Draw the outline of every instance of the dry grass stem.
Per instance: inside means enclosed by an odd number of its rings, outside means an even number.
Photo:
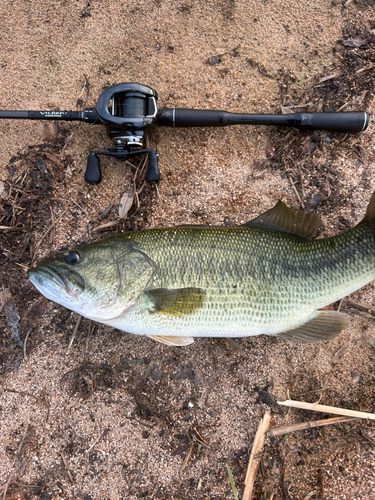
[[[119,224],[120,221],[116,220],[118,221],[112,221],[96,227],[92,229],[92,233],[102,229],[105,229],[116,225]]]
[[[362,428],[361,430],[361,435],[374,446],[375,446],[375,442]]]
[[[67,352],[69,352],[73,343],[79,327],[83,316],[79,315],[71,338],[67,349]]]
[[[189,448],[179,471],[179,476],[181,476],[189,461],[194,447],[194,444],[192,443]]]
[[[37,251],[43,242],[44,240],[48,235],[50,231],[54,228],[56,223],[63,217],[68,210],[68,208],[63,211],[63,212],[47,229],[44,233],[43,235],[35,246],[33,253],[32,265],[35,261],[35,258]]]
[[[339,349],[333,357],[331,361],[334,364],[338,362],[338,361],[350,346],[350,343],[346,343]]]
[[[352,308],[358,309],[359,311],[364,312],[371,315],[375,315],[375,309],[367,305],[356,302],[350,299],[346,299],[345,302],[345,306]]]
[[[69,479],[72,484],[74,481],[74,479],[71,472],[70,471],[68,467],[67,461],[65,456],[63,452],[61,452],[61,456],[64,463],[65,468]]]
[[[27,352],[26,348],[28,339],[31,331],[31,329],[29,329],[26,335],[24,342],[23,351],[24,358],[26,361],[27,356]]]
[[[259,424],[254,440],[249,460],[245,481],[245,487],[243,495],[242,500],[251,500],[253,488],[257,471],[260,463],[259,455],[263,448],[266,434],[268,430],[270,423],[270,414],[267,410],[264,415]]]
[[[20,466],[19,461],[19,460],[23,444],[25,440],[28,431],[29,425],[29,423],[27,423],[24,430],[17,452],[15,468],[16,470],[11,472],[9,475],[8,479],[4,487],[3,494],[3,500],[7,499],[6,498],[8,488],[11,481],[16,471],[17,473]]]
[[[85,352],[89,351],[88,350],[89,341],[93,331],[95,327],[96,326],[92,327],[92,321],[90,318],[89,323],[88,334],[87,336],[85,348]]]
[[[338,74],[336,73],[334,74],[332,74],[325,77],[322,77],[319,81],[319,83],[322,83],[333,79],[341,75]]]
[[[273,437],[283,435],[302,430],[324,426],[329,425],[340,423],[348,422],[356,419],[356,417],[335,417],[327,419],[304,422],[282,426],[278,428],[269,430],[266,437]]]
[[[49,237],[48,241],[50,245],[53,243],[55,232],[55,222],[54,213],[52,207],[50,207],[51,215],[51,223],[52,229],[50,230]]]
[[[53,163],[59,167],[63,169],[65,166],[60,160],[50,153],[46,152],[43,152],[42,154]]]
[[[352,417],[366,419],[375,420],[375,414],[371,413],[362,412],[335,407],[317,404],[318,403],[311,403],[289,400],[287,400],[282,402],[278,402],[279,405],[295,408],[303,409],[320,412],[341,415],[348,417]]]

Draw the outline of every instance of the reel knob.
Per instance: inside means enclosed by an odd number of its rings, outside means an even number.
[[[100,161],[99,157],[95,154],[91,152],[87,159],[87,166],[84,178],[85,178],[85,182],[98,184],[101,180]]]
[[[146,182],[151,183],[158,183],[160,179],[160,173],[158,165],[158,156],[155,150],[153,150],[149,153],[148,158],[148,164],[146,173],[145,178]]]

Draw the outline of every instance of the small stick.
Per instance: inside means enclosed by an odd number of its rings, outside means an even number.
[[[98,444],[101,439],[106,435],[107,431],[106,428],[101,434],[88,449],[84,451],[85,454],[89,453],[94,447],[97,443]]]
[[[30,240],[31,236],[30,232],[27,236],[26,241],[24,245],[18,258],[19,259],[21,259],[25,250],[26,250],[26,248]]]
[[[338,361],[350,346],[350,343],[346,343],[338,350],[332,358],[331,362],[335,365]]]
[[[34,263],[34,258],[37,252],[37,251],[46,237],[57,222],[59,220],[64,216],[68,209],[68,208],[63,211],[63,212],[46,230],[41,238],[35,246],[33,253],[33,261]]]
[[[354,301],[350,299],[346,299],[345,301],[345,305],[349,307],[352,307],[357,309],[360,311],[367,312],[368,314],[375,315],[375,309],[372,308],[364,304],[359,303]]]
[[[72,484],[74,481],[73,477],[68,467],[67,461],[65,456],[63,452],[61,452],[61,456],[64,463],[65,468],[69,479]]]
[[[340,408],[312,403],[303,402],[299,401],[287,400],[282,402],[278,402],[279,405],[303,409],[320,412],[329,413],[351,417],[366,419],[375,420],[375,414]]]
[[[361,435],[373,445],[375,446],[375,442],[371,437],[367,435],[367,433],[361,429]]]
[[[24,357],[25,361],[27,358],[27,350],[26,352],[27,341],[29,337],[31,330],[31,328],[30,328],[27,333],[24,341],[24,345],[23,349]]]
[[[192,443],[189,448],[186,455],[180,468],[179,475],[180,476],[181,476],[189,461],[194,447],[194,444]]]
[[[81,322],[83,316],[79,315],[71,338],[67,349],[67,352],[69,352],[72,345],[77,332]]]
[[[49,237],[49,244],[52,244],[54,239],[55,228],[55,224],[54,213],[52,207],[50,207],[52,224],[53,228],[50,232]]]
[[[53,155],[52,154],[47,152],[43,152],[42,154],[48,159],[55,164],[61,168],[63,168],[65,167],[64,164]]]
[[[270,414],[268,410],[267,410],[259,424],[254,440],[251,452],[248,466],[245,481],[245,487],[243,495],[242,500],[251,500],[253,488],[257,471],[259,466],[260,460],[258,457],[263,448],[264,443],[266,434],[268,430],[270,422]]]
[[[339,76],[339,74],[335,73],[336,74],[332,74],[324,77],[319,80],[319,83],[322,83],[333,79]]]
[[[299,397],[304,395],[317,392],[322,391],[326,389],[324,386],[320,386],[322,387],[315,389],[303,392],[296,395],[295,397]]]
[[[80,210],[88,216],[87,211],[72,198],[68,195],[69,199],[80,208]]]
[[[286,434],[297,431],[328,425],[346,422],[356,420],[356,417],[334,417],[326,419],[311,421],[282,426],[278,428],[269,430],[266,437],[273,437]]]
[[[12,471],[9,476],[4,488],[3,496],[3,500],[7,499],[6,498],[7,491],[11,480],[14,474],[14,472]]]
[[[102,229],[104,229],[115,226],[115,225],[119,224],[120,221],[116,220],[118,221],[114,221],[106,223],[102,225],[96,227],[91,230],[92,233]]]
[[[294,190],[296,196],[300,204],[303,209],[305,208],[305,206],[298,192],[292,179],[288,173],[286,174],[293,190]]]
[[[20,469],[19,468],[19,461],[21,450],[25,440],[28,431],[29,425],[29,423],[27,423],[24,430],[19,446],[17,451],[16,462],[16,470]],[[7,491],[12,478],[14,475],[15,471],[12,471],[9,476],[4,488],[3,495],[3,500],[7,499],[6,498]]]
[[[93,327],[92,325],[92,321],[90,318],[89,322],[89,326],[88,333],[87,337],[86,342],[85,352],[89,351],[88,350],[89,341],[92,334],[95,328],[95,324]]]
[[[144,188],[146,184],[146,181],[144,181],[140,188],[136,191],[137,193],[138,196],[142,191]]]

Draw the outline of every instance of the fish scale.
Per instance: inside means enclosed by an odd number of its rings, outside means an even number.
[[[240,337],[262,334],[279,335],[303,342],[323,340],[331,337],[345,327],[347,321],[341,313],[318,310],[349,294],[375,279],[375,198],[373,194],[365,218],[357,226],[337,236],[323,239],[307,239],[315,230],[319,221],[315,216],[293,211],[280,202],[272,209],[244,225],[232,227],[200,226],[181,226],[173,228],[144,230],[125,234],[81,247],[70,253],[61,254],[45,260],[29,271],[30,278],[36,287],[48,297],[86,316],[131,333],[150,336],[166,343],[190,344],[192,337]]]

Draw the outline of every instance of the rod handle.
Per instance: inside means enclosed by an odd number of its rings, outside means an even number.
[[[301,117],[301,122],[299,128],[328,130],[335,131],[333,130],[348,132],[362,132],[367,128],[369,121],[369,115],[365,112],[341,112],[335,113],[318,112],[314,113],[300,113]]]

